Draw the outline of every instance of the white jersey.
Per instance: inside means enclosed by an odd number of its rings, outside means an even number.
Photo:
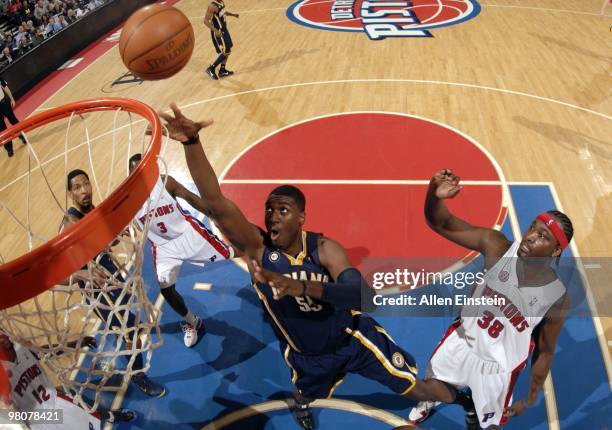
[[[38,430],[55,430],[60,427],[65,430],[81,430],[100,429],[100,421],[98,417],[87,412],[78,406],[72,403],[71,399],[58,392],[39,364],[38,358],[28,349],[17,343],[13,344],[16,354],[15,362],[3,361],[2,366],[7,372],[11,386],[11,399],[17,410],[25,412],[38,410],[61,409],[63,416],[63,424],[33,424],[29,427]]]
[[[137,213],[135,220],[142,229],[146,219],[146,211],[152,217],[149,228],[148,237],[155,245],[162,245],[182,235],[187,229],[192,228],[193,218],[189,213],[182,209],[176,199],[172,197],[165,187],[160,176],[149,198]]]
[[[518,260],[517,253],[520,243],[516,240],[500,260],[485,274],[483,283],[475,288],[473,297],[489,297],[498,299],[498,305],[483,305],[466,307],[462,310],[461,319],[462,330],[458,331],[478,357],[484,360],[497,363],[503,372],[512,372],[528,358],[531,348],[533,330],[538,325],[552,305],[564,295],[566,290],[561,281],[557,279],[547,285],[536,287],[519,287],[516,265]]]
[[[11,398],[18,410],[24,411],[28,411],[40,409],[54,409],[57,395],[56,390],[44,371],[40,366],[38,360],[30,350],[16,343],[15,342],[14,347],[16,354],[15,362],[3,361],[2,364],[8,374],[11,387]]]

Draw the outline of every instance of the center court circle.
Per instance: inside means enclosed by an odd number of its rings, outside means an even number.
[[[324,233],[345,246],[353,263],[358,265],[363,257],[450,257],[458,261],[467,257],[470,252],[436,235],[427,227],[423,214],[424,197],[430,177],[440,168],[453,168],[466,184],[459,197],[446,202],[454,213],[476,225],[499,228],[505,217],[502,173],[492,157],[476,142],[460,132],[437,122],[405,114],[381,112],[359,112],[336,114],[305,120],[276,131],[256,142],[237,157],[220,177],[224,194],[239,206],[250,221],[263,227],[265,199],[271,190],[280,184],[294,184],[306,194],[306,229]]]

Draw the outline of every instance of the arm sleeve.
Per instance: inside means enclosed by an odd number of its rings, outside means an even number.
[[[332,304],[340,308],[347,309],[357,309],[361,310],[363,305],[363,310],[370,311],[371,307],[367,305],[372,303],[372,291],[357,269],[353,268],[347,268],[337,277],[337,283],[323,282],[323,291],[321,300]]]

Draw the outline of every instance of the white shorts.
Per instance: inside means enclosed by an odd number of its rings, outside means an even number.
[[[460,329],[460,320],[451,325],[433,353],[426,374],[427,379],[434,378],[458,387],[467,387],[471,389],[474,403],[481,427],[486,428],[492,425],[504,425],[507,419],[502,416],[505,408],[511,404],[513,389],[519,374],[524,365],[511,373],[506,372],[495,362],[484,360],[474,354],[467,342],[457,333]]]
[[[210,231],[199,223],[198,226],[189,227],[182,235],[162,245],[157,245],[153,244],[152,248],[153,254],[153,259],[158,281],[161,288],[168,287],[175,284],[180,272],[183,262],[188,262],[193,264],[202,265],[206,263],[233,258],[234,254],[233,249],[227,245]]]

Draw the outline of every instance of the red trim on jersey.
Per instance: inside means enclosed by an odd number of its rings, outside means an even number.
[[[461,325],[461,320],[457,319],[450,325],[442,338],[434,350],[431,355],[431,357],[433,357],[437,351],[448,337]]]
[[[178,207],[179,211],[184,217],[187,222],[193,227],[195,231],[199,233],[208,243],[212,245],[215,250],[226,259],[230,259],[230,251],[226,244],[214,235],[204,228],[190,215],[186,214],[177,202],[176,205]]]
[[[520,373],[525,367],[528,359],[534,349],[535,343],[531,338],[529,351],[526,359],[517,366],[511,373],[511,377],[509,386],[508,391],[505,398],[503,411],[510,405],[510,401],[512,397],[513,390],[517,380]],[[500,427],[506,424],[509,417],[503,415],[500,421]]]
[[[152,246],[152,252],[154,269],[157,274],[157,261],[156,263],[157,255],[156,246],[154,242],[152,241],[150,241]]]

